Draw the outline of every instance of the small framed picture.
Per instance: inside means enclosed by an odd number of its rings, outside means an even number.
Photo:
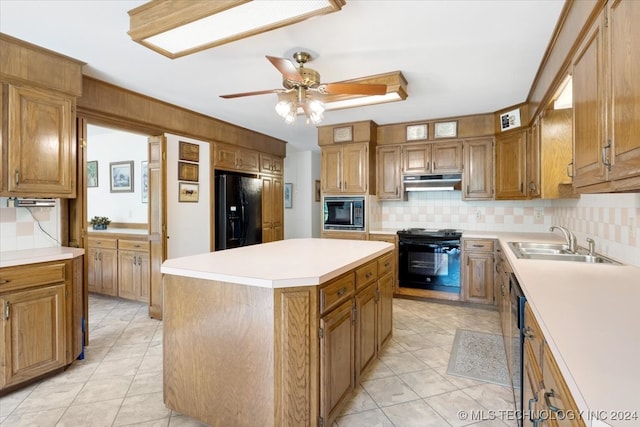
[[[179,141],[179,160],[184,160],[194,162],[199,162],[199,145],[182,141]]]
[[[87,161],[87,187],[89,188],[98,187],[98,161]]]
[[[409,141],[424,140],[428,139],[428,124],[420,124],[418,125],[406,125],[406,140]]]
[[[457,121],[448,121],[446,122],[436,122],[434,125],[434,138],[453,138],[457,137]]]
[[[285,183],[284,192],[284,207],[287,208],[292,208],[292,183]]]
[[[186,181],[199,182],[199,165],[191,163],[183,162],[178,162],[178,180]]]
[[[179,197],[178,202],[198,202],[199,196],[199,184],[179,182]]]
[[[141,164],[141,177],[142,203],[148,203],[148,161],[142,161]]]
[[[112,193],[125,192],[134,192],[134,161],[123,161],[121,162],[110,162],[110,190]]]
[[[333,136],[334,142],[349,142],[353,141],[353,126],[347,126],[341,127],[334,128]]]

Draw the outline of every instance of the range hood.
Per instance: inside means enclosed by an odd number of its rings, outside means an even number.
[[[420,175],[405,175],[403,180],[404,184],[404,191],[446,191],[461,190],[461,184],[462,174],[456,174]]]

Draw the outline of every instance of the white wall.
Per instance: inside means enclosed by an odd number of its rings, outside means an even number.
[[[211,204],[210,175],[210,147],[209,143],[169,134],[165,134],[167,141],[167,164],[166,168],[167,184],[167,233],[169,237],[167,251],[168,258],[173,258],[207,252],[211,251],[210,239],[211,221],[210,208]],[[179,202],[178,194],[179,184],[178,178],[179,140],[199,145],[199,174],[198,185],[199,193],[198,202]]]
[[[0,252],[33,249],[60,246],[60,226],[61,222],[60,211],[60,199],[56,199],[55,207],[39,207],[29,208],[21,207],[17,208],[7,207],[8,197],[0,197]]]
[[[91,125],[87,126],[87,161],[98,161],[98,187],[87,188],[87,198],[88,220],[95,216],[105,216],[110,218],[112,222],[146,224],[148,220],[148,204],[142,202],[142,162],[148,159],[148,136],[107,128]],[[133,161],[133,180],[134,192],[112,193],[110,189],[110,162]]]
[[[320,179],[320,154],[312,151],[299,151],[287,144],[287,151],[285,161],[285,183],[292,183],[293,195],[291,208],[284,208],[284,239],[294,238],[320,237],[320,203],[315,201],[315,181]]]

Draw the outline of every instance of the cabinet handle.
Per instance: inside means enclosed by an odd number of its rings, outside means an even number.
[[[537,390],[533,398],[529,399],[528,404],[528,410],[530,414],[532,411],[532,404],[538,402],[538,392]]]
[[[562,417],[564,413],[565,412],[561,409],[552,404],[550,400],[550,397],[555,397],[555,393],[553,389],[552,389],[548,392],[544,392],[545,403],[549,410],[553,412],[558,414],[559,417]]]
[[[102,261],[102,253],[99,253],[99,260]]]
[[[527,326],[524,330],[523,333],[524,337],[533,339],[535,336],[535,335],[532,330],[531,327]]]
[[[532,180],[529,184],[529,191],[533,191],[532,192],[536,190],[536,185]]]
[[[379,302],[380,298],[380,290],[378,287],[376,290],[376,294],[375,301],[376,303]]]
[[[9,320],[10,314],[10,303],[8,300],[5,304],[5,320]]]
[[[574,163],[572,160],[571,162],[567,164],[567,168],[566,173],[568,177],[572,178],[574,177],[573,172],[573,167]]]
[[[345,294],[347,290],[346,287],[344,287],[339,290],[338,289],[337,296],[341,296]]]
[[[485,247],[481,244],[472,244],[471,246],[475,248],[482,248]]]
[[[352,320],[352,324],[355,323],[356,323],[357,317],[357,307],[355,303],[355,301],[352,307],[352,314],[353,312]]]
[[[19,184],[19,171],[17,168],[15,171],[15,185],[18,186]]]
[[[368,279],[371,277],[372,277],[372,272],[368,272],[365,274],[365,278]]]
[[[523,187],[524,185],[521,181],[520,186],[520,193],[523,193]]]
[[[603,165],[607,167],[607,170],[611,171],[611,165],[610,160],[607,159],[607,150],[611,148],[611,140],[607,140],[607,145],[602,148],[602,153],[601,151],[602,157],[602,161]]]

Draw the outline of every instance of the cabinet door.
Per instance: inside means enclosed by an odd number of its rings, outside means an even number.
[[[399,200],[403,198],[403,194],[401,160],[401,146],[382,146],[377,148],[377,197],[381,200]]]
[[[273,240],[281,240],[284,238],[283,231],[284,214],[283,210],[284,206],[284,192],[283,179],[274,177],[273,180],[273,187],[272,204],[271,208],[273,212],[272,219],[273,237],[272,235]]]
[[[237,162],[237,166],[239,170],[253,172],[258,172],[259,168],[259,153],[254,151],[243,149],[237,149],[237,155],[236,153]]]
[[[458,141],[456,142],[438,143],[432,144],[432,149],[431,153],[432,159],[432,164],[431,173],[437,174],[458,173],[462,171],[462,164],[463,160],[462,151],[462,143]]]
[[[405,174],[425,174],[430,173],[431,169],[430,165],[431,159],[431,144],[417,144],[419,145],[404,146],[402,150],[404,168],[403,169]]]
[[[337,410],[342,400],[349,396],[354,387],[355,376],[354,365],[354,338],[352,322],[353,318],[353,301],[350,299],[320,319],[320,324],[322,332],[320,342],[320,395],[321,415],[324,421],[324,425],[331,425],[330,421],[334,419],[337,414]]]
[[[525,176],[526,136],[526,131],[523,130],[499,136],[496,140],[495,167],[496,199],[505,199],[509,200],[526,198],[526,194],[524,186]]]
[[[136,299],[140,301],[148,303],[149,302],[150,288],[150,257],[148,253],[144,252],[140,252],[138,255],[139,285],[139,292]]]
[[[375,359],[377,355],[377,330],[376,326],[377,322],[377,282],[372,282],[369,286],[357,293],[355,298],[356,306],[356,312],[355,335],[356,341],[355,345],[356,353],[356,383],[359,382],[359,377],[370,365]]]
[[[273,174],[282,175],[283,169],[283,163],[282,158],[263,153],[260,153],[260,172],[265,173]]]
[[[87,251],[88,261],[88,290],[91,292],[101,292],[101,269],[99,259],[98,260],[99,249],[89,247]]]
[[[137,299],[137,295],[139,294],[139,279],[135,276],[139,276],[138,257],[136,252],[119,250],[118,255],[118,296],[123,298],[132,299]]]
[[[265,243],[283,239],[283,229],[282,225],[283,221],[283,182],[282,178],[267,176],[262,176],[262,216],[263,220],[262,229],[262,242]]]
[[[60,197],[75,198],[76,152],[74,137],[74,100],[46,90],[9,85],[8,108],[7,168],[6,173],[6,190],[9,195]]]
[[[214,167],[218,169],[235,170],[237,167],[237,151],[236,147],[226,145],[222,144],[216,144],[214,148]]]
[[[321,153],[321,182],[322,192],[329,193],[339,193],[342,189],[342,150],[341,146],[331,146],[327,147],[323,147]]]
[[[572,419],[575,417],[566,417],[565,414],[573,414],[578,415],[579,411],[563,377],[548,347],[545,342],[543,353],[542,370],[542,381],[544,388],[539,391],[538,399],[545,403],[545,411],[550,426],[569,427],[577,427],[586,425],[582,419]]]
[[[347,144],[342,148],[343,168],[342,174],[343,180],[343,192],[350,194],[362,194],[368,191],[367,185],[369,176],[368,163],[368,143]]]
[[[493,296],[494,280],[493,276],[494,260],[493,253],[469,252],[464,255],[465,273],[463,282],[465,299],[470,302],[489,304],[493,304]]]
[[[100,276],[101,292],[108,295],[117,295],[118,291],[117,273],[118,267],[117,250],[101,249],[98,254],[98,258],[100,263]]]
[[[610,98],[609,121],[609,137],[612,142],[612,167],[609,175],[610,179],[615,180],[640,175],[640,108],[640,79],[637,74],[640,67],[640,32],[637,28],[637,24],[640,20],[640,1],[609,1],[609,8],[608,19],[609,23],[611,91]]]
[[[542,379],[539,366],[533,355],[532,351],[528,342],[525,342],[523,349],[523,376],[522,395],[523,403],[522,414],[524,423],[523,424],[527,426],[542,421],[541,403],[539,393]]]
[[[529,199],[541,198],[541,179],[540,158],[541,154],[540,150],[541,146],[540,135],[540,119],[538,115],[533,122],[529,132],[529,137],[527,138],[526,159],[526,192]]]
[[[463,193],[462,195],[464,200],[488,200],[493,199],[494,158],[493,149],[493,139],[482,139],[484,140],[465,141],[463,149],[464,156]]]
[[[65,365],[66,357],[65,316],[65,284],[58,284],[51,286],[30,290],[20,291],[3,296],[0,301],[3,310],[2,323],[4,338],[4,359],[0,369],[4,370],[1,380],[0,388],[6,386],[24,381]]]
[[[391,336],[393,325],[393,303],[394,281],[394,270],[378,279],[378,350],[382,347]]]
[[[606,169],[602,161],[604,144],[604,107],[605,88],[604,69],[604,16],[600,16],[588,33],[574,58],[572,79],[573,89],[574,165],[575,170],[573,182],[576,187],[602,182],[606,180]]]

